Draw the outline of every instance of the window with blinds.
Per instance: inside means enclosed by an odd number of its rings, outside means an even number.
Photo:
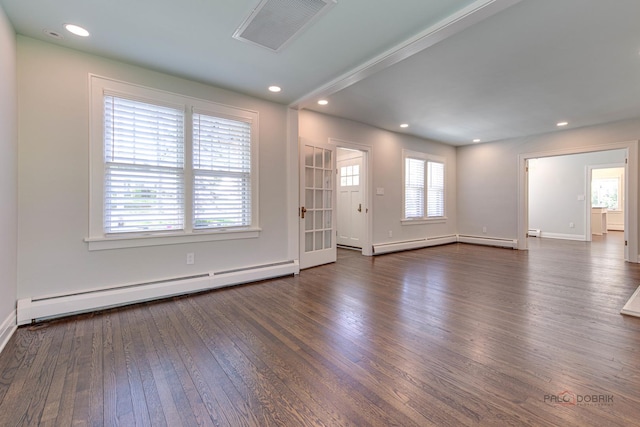
[[[251,225],[251,124],[243,121],[232,120],[194,112],[193,117],[193,225],[194,229],[211,228],[243,227]]]
[[[258,112],[96,76],[91,76],[91,100],[90,165],[89,246],[97,248],[133,247],[192,242],[238,239],[258,236],[260,231],[258,224]]]
[[[420,159],[408,158],[405,161],[405,218],[424,218],[424,194],[425,186],[424,161]]]
[[[427,186],[428,184],[427,195],[427,216],[428,218],[444,216],[444,164],[439,162],[427,161],[428,169]]]
[[[105,94],[104,99],[104,233],[144,232],[149,231],[181,230],[184,226],[184,115],[182,110]]]
[[[444,176],[444,162],[439,160],[433,160],[432,156],[422,153],[403,151],[404,165],[404,192],[403,196],[404,210],[404,220],[422,220],[445,217],[445,206],[444,193],[445,189]]]

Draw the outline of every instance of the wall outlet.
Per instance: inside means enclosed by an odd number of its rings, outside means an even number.
[[[569,228],[575,228],[575,224],[572,222],[569,223]]]
[[[487,232],[487,228],[486,226],[482,228],[482,231],[485,235]]]
[[[392,237],[393,235],[392,230],[389,230],[388,233],[388,237]]]
[[[186,264],[191,265],[193,265],[195,262],[195,257],[194,253],[187,253],[186,262]]]

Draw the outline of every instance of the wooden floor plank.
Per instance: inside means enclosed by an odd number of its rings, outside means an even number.
[[[304,271],[299,275],[58,320],[19,328],[0,355],[0,425],[184,425],[273,426],[277,425],[376,426],[632,426],[640,420],[640,319],[619,315],[619,310],[640,283],[640,265],[623,262],[622,233],[609,233],[589,243],[530,238],[529,252],[456,244],[366,258],[353,251],[339,251],[338,262]],[[557,399],[560,394],[576,399],[564,404]]]

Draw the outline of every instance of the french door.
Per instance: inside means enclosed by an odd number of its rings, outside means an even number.
[[[302,269],[328,263],[335,262],[337,257],[336,243],[335,210],[336,201],[335,186],[335,173],[336,157],[335,146],[328,144],[300,140],[300,197],[301,205],[299,210],[300,230],[300,268]]]

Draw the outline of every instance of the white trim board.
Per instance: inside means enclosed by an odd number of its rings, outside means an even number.
[[[636,317],[640,317],[640,286],[639,286],[621,310],[620,313],[626,315],[634,316]]]
[[[73,294],[52,296],[36,298],[27,298],[18,300],[17,315],[17,325],[23,325],[34,321],[109,308],[185,294],[199,292],[234,285],[247,283],[299,273],[299,264],[297,259],[273,264],[249,267],[235,270],[206,273],[196,276],[181,278],[175,278],[147,283],[124,285],[103,289],[89,290]]]
[[[0,326],[0,354],[4,348],[17,329],[17,325],[16,316],[17,315],[16,310],[13,310],[8,317],[4,320]]]

